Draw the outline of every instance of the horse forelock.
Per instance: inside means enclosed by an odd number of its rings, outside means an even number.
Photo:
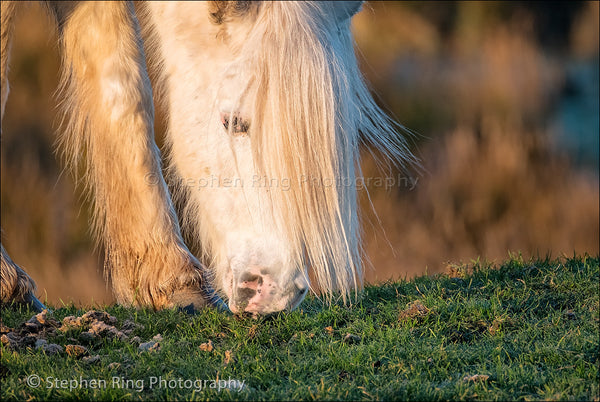
[[[259,79],[257,98],[253,119],[253,146],[258,163],[268,176],[289,178],[296,186],[292,192],[272,192],[273,205],[291,242],[296,246],[298,262],[303,258],[302,250],[306,250],[306,258],[321,289],[327,292],[338,290],[345,296],[362,284],[361,244],[357,200],[356,175],[360,173],[358,143],[362,141],[376,148],[393,163],[401,167],[418,163],[409,151],[403,136],[398,133],[405,129],[391,120],[376,104],[362,78],[354,53],[352,37],[346,21],[332,23],[323,7],[331,7],[330,3],[299,2],[294,4],[272,4],[262,11],[261,49],[258,53]]]
[[[254,102],[250,113],[252,145],[255,161],[260,172],[267,177],[290,182],[290,187],[269,189],[276,221],[292,246],[295,261],[299,270],[306,264],[311,267],[320,288],[328,294],[339,290],[345,298],[362,285],[361,244],[357,202],[356,171],[360,172],[358,157],[359,131],[363,140],[373,144],[394,160],[403,161],[411,157],[389,118],[377,107],[363,81],[355,58],[349,26],[339,26],[350,22],[327,20],[326,6],[313,2],[272,2],[261,7],[256,23],[246,42],[249,68],[253,69]]]

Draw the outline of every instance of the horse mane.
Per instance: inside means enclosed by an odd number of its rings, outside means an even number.
[[[335,291],[340,291],[344,300],[355,290],[362,286],[361,242],[355,172],[361,174],[359,162],[359,142],[368,143],[398,165],[415,162],[395,124],[374,102],[358,68],[350,29],[325,28],[331,26],[332,4],[328,2],[272,2],[261,7],[256,23],[242,51],[247,51],[254,71],[252,86],[255,103],[250,113],[252,146],[257,169],[267,177],[290,182],[289,188],[270,188],[269,192],[277,222],[295,251],[294,257],[299,269],[305,264],[311,267],[319,287],[329,296]],[[349,24],[350,18],[346,18],[338,24]]]

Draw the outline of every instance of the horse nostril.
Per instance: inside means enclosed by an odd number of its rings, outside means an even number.
[[[239,280],[240,284],[244,285],[244,287],[253,287],[253,289],[257,285],[259,286],[263,284],[263,277],[260,275],[256,275],[249,273],[244,273],[240,276]]]
[[[249,128],[250,124],[248,120],[244,119],[237,113],[221,113],[221,121],[225,129],[229,131],[231,126],[231,133],[236,136],[247,135]]]
[[[238,299],[241,301],[245,301],[249,300],[256,295],[257,291],[257,290],[252,289],[248,288],[238,288],[237,295]]]

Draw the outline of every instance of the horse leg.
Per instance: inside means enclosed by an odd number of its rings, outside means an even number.
[[[45,308],[34,296],[35,288],[35,283],[28,274],[12,261],[2,245],[0,244],[1,251],[0,262],[0,302],[7,303],[12,301],[19,302],[24,302],[32,304],[35,309],[40,311]],[[0,81],[1,91],[1,114],[0,119],[3,120],[4,112],[9,90],[8,79],[8,63],[10,50],[12,41],[14,18],[18,8],[18,2],[12,1],[3,1],[1,4],[1,33],[0,37],[1,55]]]
[[[79,155],[85,155],[85,181],[94,201],[94,227],[97,238],[102,240],[106,254],[105,268],[118,302],[125,305],[144,306],[160,309],[178,305],[199,308],[215,300],[204,276],[204,269],[184,244],[169,193],[161,172],[159,151],[154,141],[153,125],[154,115],[151,85],[147,73],[139,26],[131,2],[57,2],[50,7],[59,24],[63,50],[63,74],[61,100],[64,105],[68,123],[66,133],[62,140],[65,151],[72,164],[76,166]]]
[[[35,288],[35,283],[27,273],[14,263],[5,250],[0,244],[1,250],[0,273],[1,278],[0,289],[0,301],[3,303],[17,302],[30,304],[36,311],[41,311],[47,308],[34,296]]]

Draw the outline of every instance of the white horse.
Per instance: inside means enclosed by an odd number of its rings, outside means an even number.
[[[414,161],[395,125],[374,103],[357,67],[349,20],[361,7],[362,1],[318,2],[264,1],[150,2],[135,8],[131,2],[47,2],[47,8],[59,27],[63,58],[62,101],[67,125],[60,142],[72,166],[84,161],[86,182],[94,200],[94,229],[106,252],[106,268],[119,304],[157,307],[219,305],[209,283],[227,300],[230,311],[265,314],[297,307],[310,288],[307,267],[324,293],[340,292],[344,299],[362,285],[361,250],[356,181],[359,170],[359,143],[368,142],[397,162]],[[2,250],[2,300],[35,301],[33,282]],[[167,179],[171,182],[174,204],[160,168],[160,155],[153,136],[153,93],[147,73],[145,51],[155,83],[155,95],[168,111]],[[2,1],[2,116],[8,93],[7,67],[13,20],[19,2]],[[178,221],[173,204],[179,207]]]

